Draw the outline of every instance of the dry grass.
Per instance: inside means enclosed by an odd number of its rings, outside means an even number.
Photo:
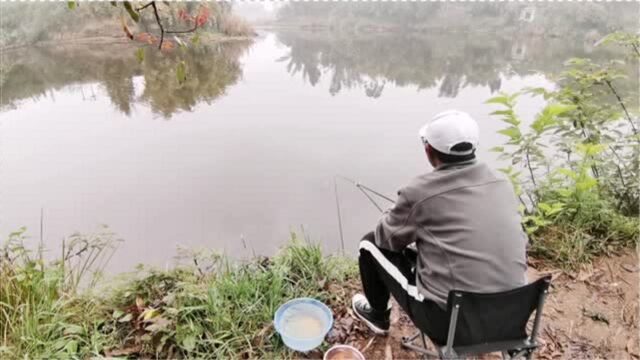
[[[250,36],[254,34],[254,30],[247,22],[240,17],[235,15],[230,14],[222,19],[220,23],[220,31],[224,34],[230,36]]]

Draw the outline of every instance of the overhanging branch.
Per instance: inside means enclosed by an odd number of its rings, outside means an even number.
[[[165,30],[159,15],[157,6],[156,1],[152,1],[136,9],[137,13],[146,8],[152,7],[154,14],[155,19],[160,29],[161,34],[158,49],[162,50],[162,46],[164,41],[164,37],[165,33],[168,34],[176,34],[191,33],[196,31],[198,27],[198,22],[194,20],[194,26],[192,29],[184,30]]]

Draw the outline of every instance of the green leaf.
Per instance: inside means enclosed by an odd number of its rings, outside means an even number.
[[[511,105],[509,101],[510,100],[508,96],[506,95],[500,95],[502,96],[498,96],[491,98],[484,103],[489,104],[501,104],[505,106],[510,107]]]
[[[574,193],[571,190],[567,189],[558,189],[557,191],[560,196],[565,198],[569,197]]]
[[[551,116],[557,116],[573,110],[576,109],[576,105],[570,105],[558,103],[554,103],[556,104],[550,104],[545,107],[544,112],[550,115]]]
[[[82,333],[84,329],[83,328],[82,326],[71,324],[67,324],[64,328],[64,332],[62,332],[66,335],[73,334],[78,334]]]
[[[143,62],[145,57],[145,53],[144,48],[138,48],[135,53],[137,59],[139,63],[141,63]]]
[[[76,9],[76,8],[78,5],[76,1],[74,0],[72,0],[67,2],[68,9],[72,10]]]
[[[518,140],[521,138],[521,134],[520,129],[514,126],[512,126],[498,131],[498,133],[508,136],[511,140]]]
[[[199,45],[200,43],[201,38],[200,34],[196,33],[196,34],[192,36],[191,41],[194,45]]]
[[[488,115],[513,115],[513,110],[509,109],[507,110],[498,110],[494,111]]]
[[[492,148],[488,150],[492,152],[497,152],[499,153],[504,152],[504,147],[500,146],[495,146],[497,147],[492,147]]]
[[[577,149],[578,151],[586,156],[594,156],[600,153],[605,149],[605,145],[603,144],[593,144],[588,143],[584,144],[579,144],[577,145]]]
[[[547,215],[551,216],[556,214],[564,210],[565,204],[561,203],[557,202],[559,203],[554,203],[551,208]]]
[[[185,83],[186,79],[186,65],[184,61],[182,61],[177,65],[176,70],[176,77],[179,84]]]
[[[542,210],[543,213],[546,213],[551,210],[551,205],[548,204],[543,202],[540,202],[537,204],[539,209]]]
[[[133,8],[130,2],[128,1],[124,1],[123,3],[124,7],[128,13],[132,20],[133,20],[136,22],[140,21],[139,20],[139,15]]]
[[[505,110],[498,110],[491,113],[489,114],[492,115],[502,115],[502,116],[501,120],[512,125],[517,126],[520,124],[520,120],[516,117],[512,109],[509,109]]]
[[[78,351],[78,342],[75,340],[71,340],[67,342],[65,346],[65,351],[69,354],[76,354]]]
[[[191,335],[189,335],[183,339],[182,344],[183,349],[189,352],[193,350],[195,348],[196,344],[196,340],[195,336]]]
[[[546,89],[542,87],[535,87],[531,88],[526,88],[524,93],[536,95],[542,95],[544,96],[549,93],[548,92],[547,89]]]
[[[577,174],[573,171],[569,169],[564,168],[561,168],[557,169],[558,174],[559,173],[574,180],[577,178]]]
[[[580,191],[586,191],[592,188],[597,185],[598,181],[595,178],[591,177],[587,177],[576,183],[576,189]]]
[[[547,127],[552,121],[550,121],[549,117],[542,115],[537,118],[530,126],[536,133],[536,134],[540,135]]]

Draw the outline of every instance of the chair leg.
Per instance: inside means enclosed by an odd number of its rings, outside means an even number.
[[[409,337],[403,337],[401,346],[410,349],[426,356],[439,357],[438,353],[431,351],[427,350],[426,340],[424,334],[420,331]],[[414,341],[421,336],[424,347],[419,346],[414,344]]]

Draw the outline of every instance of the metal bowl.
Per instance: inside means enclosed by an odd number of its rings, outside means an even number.
[[[364,355],[357,349],[351,346],[347,345],[335,345],[324,353],[323,360],[365,360]]]

